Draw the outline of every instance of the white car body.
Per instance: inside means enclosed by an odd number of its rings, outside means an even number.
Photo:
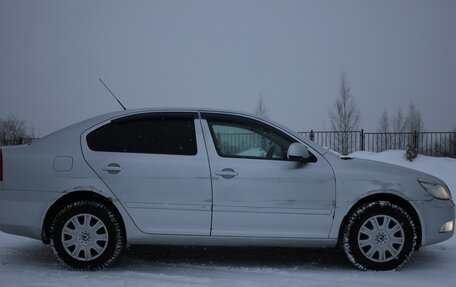
[[[454,229],[442,231],[442,226],[450,221],[454,223],[454,205],[451,199],[445,200],[437,199],[424,189],[418,180],[447,187],[440,179],[417,171],[377,162],[358,159],[344,159],[274,123],[244,113],[199,109],[143,109],[116,112],[99,116],[70,126],[29,145],[0,148],[2,153],[3,174],[0,183],[0,231],[42,240],[49,244],[51,223],[62,203],[87,198],[103,198],[113,206],[120,217],[128,244],[205,245],[241,245],[323,247],[334,247],[341,242],[342,231],[350,214],[360,204],[375,201],[391,201],[405,209],[413,220],[417,231],[417,247],[444,241],[452,236]],[[88,146],[87,137],[91,132],[117,119],[145,115],[193,115],[197,153],[192,155],[154,154],[94,151]],[[264,155],[266,151],[257,149],[239,153],[243,158],[219,156],[208,121],[214,115],[261,124],[276,130],[304,146],[315,158],[314,162],[257,158]]]

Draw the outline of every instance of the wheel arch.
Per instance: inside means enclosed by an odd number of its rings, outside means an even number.
[[[421,221],[419,216],[414,206],[407,200],[397,195],[389,193],[377,193],[369,195],[358,200],[350,209],[345,215],[340,225],[338,236],[338,246],[341,246],[341,241],[343,237],[343,231],[349,217],[357,208],[366,203],[377,201],[387,201],[397,205],[404,209],[411,217],[415,225],[417,236],[416,249],[420,248],[422,241],[422,230]]]
[[[122,230],[124,234],[124,238],[126,239],[126,230],[124,220],[121,214],[115,205],[113,204],[112,199],[99,194],[93,191],[83,190],[74,191],[67,193],[62,196],[51,205],[48,209],[44,218],[42,226],[42,231],[41,236],[43,243],[48,244],[50,243],[50,230],[52,223],[55,216],[64,206],[72,202],[83,200],[93,200],[107,205],[111,208],[118,218],[121,225]]]

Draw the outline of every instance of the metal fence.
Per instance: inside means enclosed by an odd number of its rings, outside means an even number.
[[[379,152],[387,150],[405,150],[408,145],[416,149],[420,154],[432,156],[445,157],[451,157],[456,158],[456,132],[420,132],[392,133],[364,132],[364,130],[343,132],[337,131],[315,131],[311,130],[310,132],[298,132],[303,136],[319,144],[341,153],[345,155],[357,151],[366,151]]]
[[[363,150],[364,145],[361,131],[349,131],[345,132],[337,131],[315,131],[311,130],[310,132],[299,132],[299,134],[321,145],[346,155],[355,151]]]
[[[19,138],[17,139],[3,139],[5,140],[0,139],[0,146],[21,145],[24,144],[29,144],[34,142],[38,140],[38,138]]]
[[[222,149],[223,154],[237,154],[249,148],[254,147],[260,147],[265,145],[265,139],[258,134],[252,133],[245,133],[223,134],[218,133],[217,137],[220,142],[220,148],[224,148]]]

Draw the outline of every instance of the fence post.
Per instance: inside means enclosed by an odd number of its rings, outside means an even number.
[[[364,133],[364,131],[365,130],[361,129],[360,134],[360,150],[363,151],[364,151],[365,138]]]
[[[418,133],[415,129],[414,134],[414,136],[413,141],[414,147],[417,151],[418,149]]]
[[[314,132],[312,129],[310,132],[310,140],[313,141],[314,141]]]

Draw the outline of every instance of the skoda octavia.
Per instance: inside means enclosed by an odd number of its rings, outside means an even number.
[[[243,113],[200,109],[143,109],[116,112],[95,117],[65,128],[29,145],[0,148],[0,231],[38,239],[50,245],[61,262],[75,270],[97,270],[111,265],[129,244],[240,246],[277,246],[342,248],[351,264],[363,270],[386,270],[398,268],[420,247],[449,239],[453,235],[454,207],[450,192],[444,182],[428,174],[379,162],[340,157],[275,123]]]

